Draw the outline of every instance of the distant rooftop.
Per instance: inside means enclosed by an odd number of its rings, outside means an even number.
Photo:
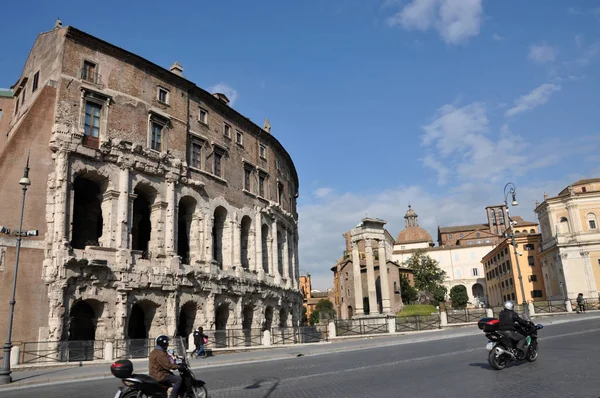
[[[0,97],[9,97],[9,98],[13,97],[13,91],[9,89],[0,88]]]

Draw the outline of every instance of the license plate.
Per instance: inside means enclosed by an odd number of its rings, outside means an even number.
[[[119,391],[118,389],[114,396],[114,398],[120,398],[122,394],[122,392],[119,388]]]
[[[494,348],[495,344],[494,342],[488,342],[486,346],[486,350],[489,351],[490,351]]]

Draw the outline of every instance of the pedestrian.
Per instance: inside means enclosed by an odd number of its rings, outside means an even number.
[[[576,300],[577,301],[578,309],[578,313],[585,313],[585,301],[582,293],[579,293]]]
[[[205,344],[207,344],[208,340],[208,336],[203,333],[203,327],[198,327],[193,333],[195,349],[194,352],[195,356],[198,357],[202,356],[202,358],[206,358]]]

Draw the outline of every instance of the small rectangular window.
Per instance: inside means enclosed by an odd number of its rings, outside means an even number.
[[[224,127],[224,136],[231,138],[231,126],[227,124],[225,124]]]
[[[474,277],[478,276],[478,270],[477,268],[473,268],[472,270],[473,276],[476,276]]]
[[[97,71],[96,64],[88,61],[84,61],[82,70],[81,71],[81,79],[92,83],[96,84],[98,80],[98,76]]]
[[[157,151],[161,151],[162,147],[163,133],[163,128],[164,126],[160,124],[155,122],[151,122],[151,137],[150,148],[153,150]]]
[[[262,144],[260,144],[259,147],[259,154],[260,158],[265,159],[266,159],[266,146]]]
[[[239,145],[243,145],[243,134],[239,131],[237,131],[236,134],[236,143]]]
[[[280,162],[279,158],[276,158],[275,163],[277,171],[278,170],[280,170]]]
[[[192,140],[191,147],[191,162],[190,162],[192,167],[197,169],[201,169],[202,165],[202,142],[198,140]]]
[[[218,152],[219,151],[214,151],[213,156],[213,173],[215,176],[222,177],[222,153]]]
[[[39,83],[39,71],[35,73],[32,86],[32,93],[36,91],[38,87]]]
[[[244,189],[249,192],[251,191],[251,185],[250,187],[251,179],[251,171],[249,168],[245,168],[244,171]]]
[[[533,266],[535,265],[534,256],[528,256],[528,262],[529,266]]]
[[[264,198],[265,196],[265,192],[264,187],[265,189],[265,183],[266,177],[264,174],[260,174],[259,177],[259,189],[258,194],[259,196]]]
[[[597,225],[595,220],[589,220],[589,228],[592,229],[597,229]]]
[[[84,138],[83,143],[84,145],[97,148],[99,145],[100,119],[102,107],[100,105],[93,102],[87,101],[85,105],[84,133]]]
[[[157,96],[158,101],[164,104],[168,104],[169,102],[169,91],[166,89],[162,87],[158,87],[158,98]]]
[[[200,108],[199,111],[199,121],[204,124],[208,124],[208,112],[204,109]]]
[[[530,282],[536,282],[537,280],[537,275],[529,275],[529,278],[528,278]]]

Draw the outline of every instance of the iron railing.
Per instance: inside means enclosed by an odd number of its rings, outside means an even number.
[[[396,317],[396,332],[407,332],[425,330],[432,330],[440,328],[440,316],[436,314],[437,315],[423,316],[418,316]]]
[[[533,304],[535,314],[545,314],[561,312],[566,312],[565,302],[561,301],[553,301],[550,300],[546,301],[534,301]]]
[[[298,344],[319,342],[328,340],[328,331],[327,326],[306,326],[304,327],[295,327],[273,328],[271,330],[271,343],[275,345]]]
[[[388,328],[387,317],[373,317],[375,318],[348,320],[335,320],[336,332],[337,336],[345,336],[369,334],[388,333]]]
[[[208,337],[208,341],[205,345],[206,348],[215,348],[238,347],[246,347],[262,345],[262,336],[263,334],[261,329],[225,329],[227,330],[205,331],[205,333]]]
[[[447,320],[448,324],[459,323],[465,323],[476,322],[480,319],[487,316],[487,313],[485,309],[470,309],[466,308],[459,310],[452,310],[450,309],[446,310],[447,316]]]
[[[155,339],[127,339],[125,340],[116,340],[113,347],[114,353],[114,358],[119,358],[123,359],[132,358],[144,358],[148,356],[151,351],[155,348]]]
[[[104,358],[104,341],[99,340],[97,341],[81,341],[45,342],[25,342],[21,344],[22,349],[20,353],[19,363],[25,364],[30,363],[53,362],[75,362],[90,361]]]
[[[93,71],[93,70],[86,68],[82,68],[81,71],[80,76],[82,80],[95,84],[100,84],[101,80],[101,75],[98,73]]]

